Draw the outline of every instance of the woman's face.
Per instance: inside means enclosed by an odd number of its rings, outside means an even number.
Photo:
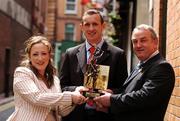
[[[30,51],[30,55],[29,56],[32,66],[36,68],[41,75],[44,75],[45,71],[46,68],[50,60],[50,53],[48,48],[45,44],[41,43],[36,43],[38,44],[34,44],[31,49]]]

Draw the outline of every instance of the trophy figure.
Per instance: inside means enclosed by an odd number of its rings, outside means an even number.
[[[97,60],[103,55],[104,51],[100,50],[102,49],[96,48],[93,56],[89,64],[87,64],[87,68],[85,69],[87,69],[84,77],[84,86],[90,89],[89,90],[89,91],[84,92],[84,96],[91,98],[95,98],[94,97],[102,95],[101,91],[107,89],[108,80],[109,74],[109,66],[101,65],[96,64]]]

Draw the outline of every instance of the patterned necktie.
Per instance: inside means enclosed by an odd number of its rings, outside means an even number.
[[[94,56],[95,48],[94,46],[91,46],[90,50],[89,48],[90,54],[90,55],[88,59],[88,64],[90,64],[93,59]]]
[[[140,62],[140,64],[139,62],[133,71],[132,71],[131,75],[137,74],[140,70],[141,72],[142,67],[143,69],[144,62]]]
[[[93,46],[91,46],[90,50],[89,48],[90,54],[90,55],[87,62],[88,62],[89,65],[91,63],[94,64],[96,63],[95,59],[93,63],[92,61],[94,58],[95,49],[97,49]],[[93,100],[94,99],[88,99],[86,104],[85,107],[87,109],[95,109],[96,107],[95,108],[95,104]]]
[[[139,69],[143,68],[144,64],[143,60],[142,62],[141,60],[137,66],[138,66],[138,70]]]

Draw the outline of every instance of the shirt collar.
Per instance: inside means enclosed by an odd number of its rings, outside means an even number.
[[[144,63],[148,61],[149,59],[153,57],[159,53],[159,50],[157,50],[153,53],[152,53],[150,57],[144,61],[138,63]]]
[[[92,46],[87,40],[85,42],[86,46],[86,50],[88,53],[88,51],[91,47]],[[102,39],[97,45],[96,47],[101,48],[104,42],[104,39]]]

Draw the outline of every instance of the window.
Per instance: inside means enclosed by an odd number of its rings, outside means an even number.
[[[76,14],[77,12],[77,3],[76,5],[77,1],[76,3],[77,0],[66,0],[66,8],[65,13],[70,14]]]
[[[74,27],[75,29],[74,24],[70,23],[69,23],[65,25],[65,40],[72,40],[73,42],[74,38]]]

